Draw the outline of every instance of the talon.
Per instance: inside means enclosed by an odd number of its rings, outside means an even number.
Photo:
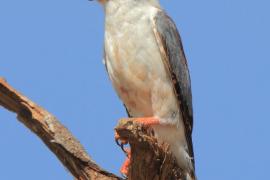
[[[127,143],[128,144],[127,140],[121,139],[118,133],[116,131],[115,133],[115,140],[116,144],[120,147],[125,154],[126,154],[126,151],[124,147]]]
[[[130,149],[124,148],[124,145],[128,144],[128,141],[125,139],[121,139],[121,138],[117,132],[115,132],[115,140],[118,146],[120,146],[123,151],[126,155],[127,157],[122,166],[121,167],[120,171],[123,176],[126,177],[128,176],[129,167],[131,159],[131,153]],[[159,125],[160,124],[160,120],[158,118],[154,117],[145,117],[141,118],[133,118],[134,121],[141,124],[145,126]]]

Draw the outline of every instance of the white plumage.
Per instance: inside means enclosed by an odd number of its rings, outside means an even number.
[[[179,107],[174,88],[173,83],[164,65],[158,44],[153,29],[154,25],[154,18],[159,11],[161,11],[159,4],[156,0],[109,0],[104,3],[104,7],[106,15],[105,20],[105,61],[108,73],[115,89],[117,93],[124,103],[129,113],[133,117],[149,117],[153,116],[158,118],[161,124],[152,126],[159,141],[166,141],[170,146],[171,150],[176,157],[179,164],[188,173],[194,169],[189,154],[187,153],[188,149],[182,117],[179,111]]]

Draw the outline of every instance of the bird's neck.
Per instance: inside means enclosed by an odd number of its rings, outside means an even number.
[[[159,0],[108,0],[104,5],[105,12],[106,16],[112,16],[116,14],[120,14],[120,13],[124,15],[124,14],[129,12],[133,10],[133,9],[137,9],[143,7],[149,6],[153,6],[157,8],[160,8]]]

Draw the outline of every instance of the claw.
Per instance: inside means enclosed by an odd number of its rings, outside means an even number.
[[[123,147],[127,144],[129,143],[125,140],[121,139],[117,132],[115,132],[115,140],[116,144],[120,147],[125,154],[127,154],[126,149]]]
[[[125,139],[121,139],[121,138],[117,132],[115,132],[115,141],[116,143],[122,150],[126,155],[127,157],[120,170],[121,174],[125,177],[127,177],[129,169],[130,162],[131,158],[131,153],[130,149],[128,149],[124,147],[129,142]],[[135,122],[142,124],[143,126],[147,126],[148,127],[154,125],[158,125],[160,124],[160,120],[158,118],[154,117],[144,117],[142,118],[133,118]]]

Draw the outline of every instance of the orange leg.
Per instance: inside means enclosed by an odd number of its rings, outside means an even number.
[[[127,152],[127,157],[122,166],[121,167],[120,171],[123,175],[127,177],[128,175],[129,168],[131,156],[131,153],[129,149],[125,149],[126,154]]]
[[[160,120],[158,118],[154,117],[144,117],[140,118],[134,118],[134,121],[142,124],[145,126],[158,125],[160,124]]]

